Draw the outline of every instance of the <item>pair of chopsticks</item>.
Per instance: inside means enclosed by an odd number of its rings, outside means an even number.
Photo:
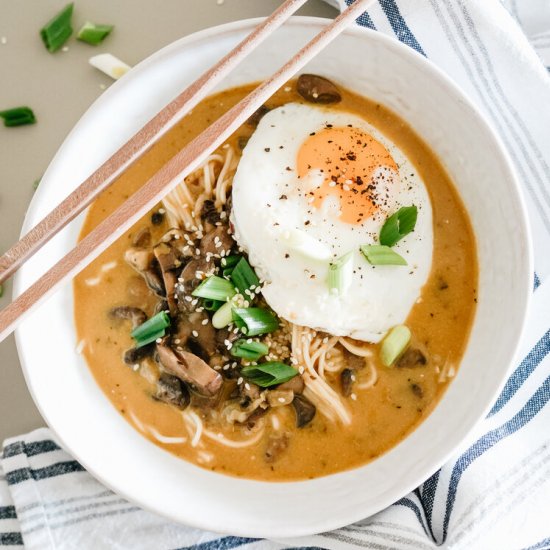
[[[76,275],[150,210],[169,192],[202,163],[211,152],[221,145],[278,89],[345,29],[348,24],[366,10],[373,0],[357,0],[318,34],[281,68],[187,145],[168,162],[125,202],[83,239],[65,256],[17,298],[0,312],[0,343],[10,334],[29,312],[49,297],[64,281]],[[153,118],[38,224],[0,258],[0,283],[7,279],[31,256],[80,213],[128,167],[207,95],[209,91],[308,0],[287,0],[219,62],[205,73]]]

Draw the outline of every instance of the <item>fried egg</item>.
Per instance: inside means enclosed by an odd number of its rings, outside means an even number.
[[[390,328],[405,321],[430,273],[433,247],[432,211],[427,189],[412,163],[388,138],[362,118],[348,112],[296,103],[290,103],[266,113],[245,147],[233,181],[233,207],[231,215],[237,241],[249,255],[249,261],[264,282],[263,295],[271,308],[281,317],[291,322],[333,334],[377,343]],[[378,236],[386,219],[401,207],[413,205],[419,210],[415,229],[392,248],[408,262],[406,266],[376,266],[369,264],[360,251],[361,245],[378,244]],[[352,257],[349,282],[341,292],[331,291],[327,283],[329,264],[350,253]]]

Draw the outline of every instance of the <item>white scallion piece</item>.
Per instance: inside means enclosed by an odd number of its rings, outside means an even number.
[[[111,54],[105,53],[90,58],[89,61],[90,65],[116,80],[120,78],[129,71],[131,67]]]
[[[330,292],[337,295],[345,295],[352,284],[353,268],[353,252],[351,251],[346,254],[329,265],[327,284]]]
[[[292,229],[282,233],[282,239],[290,249],[299,253],[309,258],[321,261],[328,261],[331,257],[331,251],[329,247],[307,233],[298,229]]]

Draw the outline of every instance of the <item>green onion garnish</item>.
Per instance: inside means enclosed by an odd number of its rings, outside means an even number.
[[[111,25],[96,25],[90,22],[86,22],[79,31],[77,35],[78,39],[92,45],[97,45],[103,41],[110,33],[114,27]]]
[[[224,302],[216,300],[208,299],[204,299],[202,303],[203,306],[206,311],[216,311],[222,306],[223,306]]]
[[[234,285],[237,289],[246,299],[247,297],[251,299],[255,297],[253,290],[259,286],[259,280],[256,274],[244,257],[243,256],[235,266],[230,276],[231,279]]]
[[[40,184],[41,180],[41,178],[37,179],[33,182],[33,189],[35,192],[38,188]]]
[[[380,349],[380,358],[383,364],[388,367],[392,365],[403,353],[408,347],[411,337],[411,332],[407,326],[403,325],[397,325],[389,331],[382,342]]]
[[[49,21],[40,31],[41,37],[46,47],[51,54],[61,48],[66,41],[71,35],[73,31],[71,24],[71,20],[74,4],[70,3],[60,12]]]
[[[231,282],[221,277],[213,275],[203,281],[192,293],[193,296],[198,297],[225,302],[236,294],[235,288]]]
[[[35,116],[32,110],[29,107],[24,106],[0,111],[0,117],[4,119],[4,125],[7,127],[12,127],[30,124],[34,124],[36,120]]]
[[[248,336],[255,336],[275,331],[279,325],[276,315],[267,309],[259,308],[233,308],[232,313],[232,318],[236,325],[242,332]]]
[[[232,255],[222,258],[221,261],[222,275],[225,277],[229,277],[232,273],[235,267],[239,262],[243,256],[237,255]]]
[[[417,207],[413,205],[414,206],[403,207],[387,219],[382,228],[380,234],[380,244],[391,247],[404,237],[414,230],[417,219]]]
[[[335,294],[344,295],[352,283],[353,265],[353,252],[349,252],[329,265],[327,284],[330,292]]]
[[[367,261],[373,265],[407,265],[407,261],[401,256],[392,250],[390,247],[382,245],[364,245],[359,248],[367,260]]]
[[[3,285],[0,284],[0,299],[3,295],[4,290]]]
[[[233,316],[232,311],[233,305],[232,301],[228,301],[219,308],[215,313],[212,318],[212,323],[213,327],[217,329],[221,329],[229,325],[233,320]]]
[[[268,353],[269,349],[267,345],[260,342],[253,341],[249,342],[244,339],[240,339],[233,343],[230,351],[231,355],[251,361],[256,361]]]
[[[137,327],[131,332],[131,336],[136,340],[136,347],[141,347],[165,336],[166,330],[165,330],[170,324],[170,317],[164,310],[149,319],[141,325]]]
[[[268,387],[281,384],[295,377],[299,372],[293,367],[281,362],[267,362],[259,365],[245,367],[240,371],[243,377],[261,387]]]

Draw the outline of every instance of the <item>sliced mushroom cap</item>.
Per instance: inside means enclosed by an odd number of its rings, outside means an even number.
[[[329,80],[320,76],[312,74],[303,74],[298,78],[297,87],[298,93],[305,99],[310,102],[324,104],[336,103],[341,101],[341,95],[337,87]]]
[[[176,271],[181,265],[181,263],[172,247],[165,243],[161,243],[154,247],[153,251],[161,270],[166,294],[166,298],[171,315],[177,314],[176,290],[177,278]]]
[[[156,392],[153,396],[154,399],[177,407],[182,410],[188,406],[190,402],[190,395],[188,390],[184,383],[177,377],[163,372],[157,383],[157,388]]]
[[[423,352],[416,348],[409,347],[404,353],[398,360],[395,365],[396,367],[401,368],[411,368],[425,366],[427,363],[427,359]]]
[[[213,259],[207,261],[206,258],[201,257],[189,261],[182,271],[178,279],[179,283],[176,288],[176,293],[179,311],[185,312],[194,311],[196,307],[186,297],[191,295],[193,291],[202,281],[205,275],[209,275],[214,272],[215,266]]]
[[[301,395],[296,395],[292,402],[296,415],[296,425],[298,428],[302,428],[309,424],[315,416],[316,412],[316,407],[308,399]]]
[[[290,390],[294,392],[294,394],[302,394],[305,388],[305,384],[303,379],[301,375],[297,375],[288,381],[276,387],[279,390]]]
[[[145,359],[152,356],[154,352],[154,344],[150,344],[137,348],[131,348],[126,351],[123,356],[123,360],[125,364],[132,366],[138,364]]]
[[[134,269],[140,273],[149,269],[153,261],[154,257],[152,250],[140,247],[129,247],[125,252],[125,259],[127,263],[131,265]]]
[[[150,231],[148,227],[144,227],[136,233],[132,241],[134,246],[144,248],[150,246],[151,242],[151,235]]]
[[[121,306],[112,308],[109,312],[109,316],[111,319],[128,320],[132,321],[132,327],[135,328],[143,323],[147,320],[147,316],[145,312],[139,308],[135,307],[125,306]]]
[[[178,318],[177,331],[174,337],[174,342],[179,346],[187,345],[190,340],[196,343],[200,348],[203,353],[199,353],[207,358],[215,354],[217,350],[216,332],[208,316],[205,312],[199,312],[195,311],[187,315],[181,314]]]
[[[267,114],[271,109],[266,106],[267,105],[262,105],[251,115],[247,121],[247,124],[251,126],[256,127],[265,114]]]
[[[161,239],[161,242],[169,244],[172,248],[176,250],[181,259],[193,257],[196,249],[195,241],[191,238],[191,234],[180,229],[176,228],[177,229],[171,229],[164,234]]]
[[[202,206],[200,215],[202,220],[205,225],[210,224],[211,228],[221,221],[220,213],[216,207],[214,201],[208,199],[204,201]]]
[[[202,238],[199,249],[200,249],[202,255],[210,254],[213,255],[219,255],[223,251],[224,255],[228,255],[234,244],[234,240],[228,233],[229,230],[227,225],[220,225],[215,227]]]
[[[353,390],[353,386],[356,380],[355,373],[355,369],[346,368],[341,372],[340,376],[341,388],[341,392],[344,397],[349,397]]]
[[[268,440],[264,456],[266,462],[271,463],[275,462],[280,456],[288,448],[290,440],[289,434],[283,433],[284,434],[271,435]]]
[[[193,386],[198,393],[207,396],[213,396],[218,393],[222,385],[223,380],[221,376],[199,357],[189,352],[175,350],[164,344],[157,344],[157,350],[160,362],[167,371]]]
[[[293,402],[294,396],[294,392],[291,390],[287,390],[275,389],[267,392],[267,401],[271,407],[279,407],[288,405]]]
[[[164,287],[164,283],[160,276],[155,269],[151,269],[141,272],[141,273],[146,283],[147,287],[159,297],[161,298],[165,298],[166,292]]]

